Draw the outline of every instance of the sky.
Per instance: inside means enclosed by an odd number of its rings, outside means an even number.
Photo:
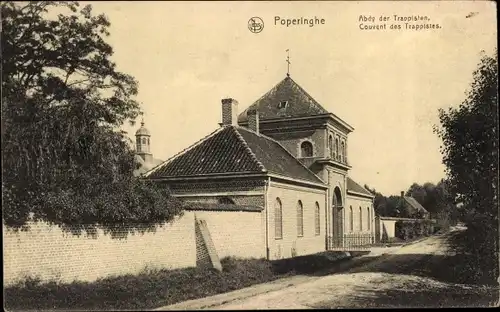
[[[290,50],[290,76],[324,107],[354,127],[348,139],[348,153],[351,169],[348,174],[361,185],[367,184],[386,195],[397,194],[414,183],[437,182],[445,176],[439,149],[441,141],[433,131],[433,125],[438,124],[438,109],[456,106],[464,99],[483,50],[490,55],[497,46],[495,2],[485,1],[417,1],[345,2],[339,1],[299,2],[92,2],[94,13],[106,13],[111,23],[107,40],[115,50],[113,58],[119,70],[135,77],[139,83],[138,101],[142,104],[146,126],[151,132],[151,150],[155,158],[166,160],[217,129],[221,120],[221,99],[229,96],[238,100],[241,112],[284,78],[287,70],[286,49]],[[429,21],[416,23],[439,24],[441,28],[418,30],[407,29],[393,30],[389,28],[392,23],[404,26],[404,22],[393,22],[394,14],[401,16],[427,16]],[[374,24],[382,24],[380,16],[390,17],[385,30],[360,30],[360,15],[376,18]],[[325,23],[312,26],[274,24],[276,19],[313,18],[324,19]],[[247,26],[248,20],[255,16],[262,18],[265,28],[259,33],[252,33]],[[123,126],[133,140],[140,122],[135,127]]]

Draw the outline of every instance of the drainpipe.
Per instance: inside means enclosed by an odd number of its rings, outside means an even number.
[[[266,245],[266,258],[268,261],[270,257],[269,244],[269,230],[268,213],[269,207],[268,202],[269,204],[268,197],[268,192],[270,184],[270,176],[267,181],[265,183],[265,195],[264,199],[265,203],[266,225],[266,233],[265,237]]]

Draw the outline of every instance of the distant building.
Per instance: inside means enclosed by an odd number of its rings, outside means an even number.
[[[429,219],[430,217],[430,213],[414,198],[410,196],[406,196],[404,195],[404,191],[401,191],[401,198],[398,206],[399,206],[400,211],[405,211],[407,215],[406,217],[415,218]]]
[[[140,167],[134,171],[134,175],[138,176],[144,173],[158,165],[164,161],[154,158],[151,152],[150,145],[151,147],[151,135],[149,131],[145,126],[144,121],[141,122],[141,127],[137,130],[135,135],[136,139],[136,146],[135,150],[136,152],[135,157],[136,161],[140,164]]]

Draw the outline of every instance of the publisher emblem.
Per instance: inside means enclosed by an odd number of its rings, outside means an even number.
[[[259,33],[263,30],[264,26],[264,24],[263,20],[259,17],[253,17],[249,19],[248,24],[248,28],[251,32],[255,33]]]

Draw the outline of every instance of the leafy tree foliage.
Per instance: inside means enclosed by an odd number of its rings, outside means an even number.
[[[374,189],[370,188],[369,186],[365,184],[365,188],[369,191],[375,196],[374,201],[374,208],[377,215],[389,217],[401,217],[405,216],[402,211],[402,208],[400,202],[400,197],[391,195],[392,196],[387,197],[382,194]]]
[[[445,221],[448,224],[456,219],[456,208],[449,194],[446,180],[442,180],[436,185],[429,182],[423,184],[413,183],[406,192],[405,195],[415,198],[426,210],[430,212],[432,218]],[[423,214],[419,211],[408,210],[406,206],[402,203],[400,196],[392,195],[387,197],[366,185],[365,188],[371,192],[375,196],[374,201],[374,205],[376,213],[382,216],[413,218],[423,218]]]
[[[497,235],[498,217],[498,95],[498,67],[497,58],[484,55],[477,69],[473,74],[473,81],[467,96],[458,108],[451,108],[439,111],[441,127],[434,129],[443,141],[442,149],[443,161],[446,166],[451,195],[457,202],[462,203],[464,208],[462,215],[468,226],[475,229],[483,235]]]
[[[133,177],[133,170],[137,168],[133,152],[126,141],[125,134],[118,130],[125,121],[133,122],[140,112],[140,105],[134,98],[138,91],[138,84],[133,77],[118,71],[111,59],[113,48],[105,42],[110,24],[105,15],[94,15],[90,5],[80,9],[77,2],[50,1],[22,3],[2,2],[2,140],[4,221],[7,225],[17,227],[25,225],[30,216],[64,226],[94,227],[99,225],[107,229],[114,229],[124,224],[142,224],[148,228],[171,219],[181,211],[181,205],[170,197],[166,189]]]
[[[467,232],[466,239],[462,242],[466,247],[476,258],[475,275],[498,277],[498,138],[498,73],[497,50],[494,57],[484,55],[473,75],[473,81],[466,98],[458,108],[450,108],[439,112],[441,126],[434,129],[443,141],[442,150],[443,162],[446,166],[451,195],[461,207],[461,217],[467,226]]]
[[[446,228],[456,223],[458,216],[455,202],[449,191],[449,182],[443,179],[435,185],[429,182],[419,185],[417,182],[412,184],[406,193],[407,196],[411,196],[417,200],[430,214],[432,219],[436,219],[440,228]]]

